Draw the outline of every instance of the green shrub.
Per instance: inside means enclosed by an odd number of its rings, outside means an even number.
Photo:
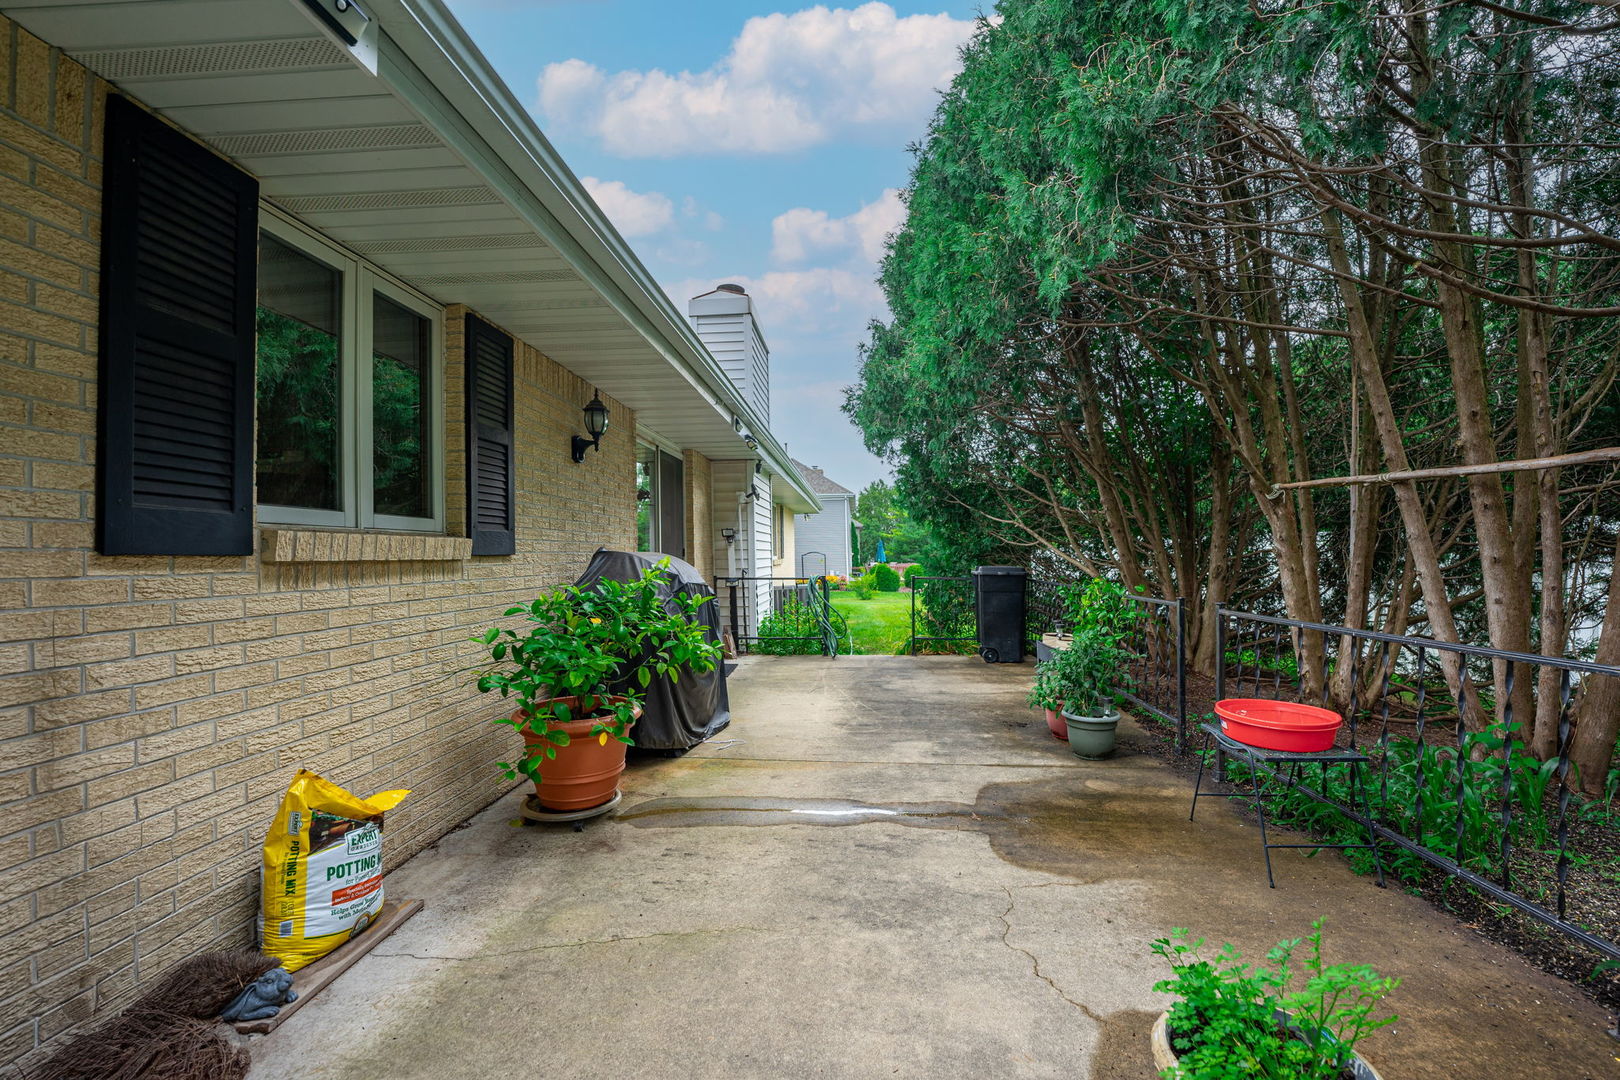
[[[879,563],[874,566],[870,573],[874,577],[876,589],[883,592],[899,592],[901,581],[899,573],[886,563]]]
[[[919,649],[935,653],[973,653],[977,647],[975,639],[976,621],[973,586],[970,580],[943,579],[927,582],[916,596],[917,612],[916,628],[919,637],[939,639],[967,639],[953,642],[938,640],[920,642]]]
[[[857,599],[870,600],[878,588],[876,576],[870,571],[850,581],[850,586]]]
[[[823,650],[820,624],[810,606],[794,598],[788,600],[779,608],[761,620],[759,631],[760,640],[756,642],[754,652],[768,655],[820,655]]]
[[[1420,839],[1424,847],[1481,873],[1494,874],[1501,868],[1501,842],[1504,831],[1513,844],[1542,848],[1553,842],[1557,823],[1549,810],[1549,791],[1556,791],[1556,759],[1542,762],[1529,753],[1518,736],[1519,726],[1493,725],[1484,732],[1463,734],[1461,750],[1455,745],[1419,744],[1411,738],[1393,736],[1383,750],[1383,760],[1371,766],[1378,780],[1364,792],[1352,792],[1348,774],[1334,770],[1313,786],[1323,795],[1345,806],[1366,798],[1375,819],[1413,839]],[[1365,839],[1364,827],[1290,785],[1267,808],[1268,817],[1335,842],[1355,843]],[[1419,881],[1426,865],[1399,849],[1385,855],[1385,869],[1408,882]],[[1372,859],[1362,850],[1350,853],[1353,868],[1362,873],[1372,870]],[[1247,767],[1235,761],[1232,775],[1252,780]],[[1510,812],[1504,821],[1504,800]]]
[[[915,578],[921,576],[926,576],[927,572],[922,563],[914,563],[905,570],[903,577],[905,587],[910,588],[915,588],[913,583]]]

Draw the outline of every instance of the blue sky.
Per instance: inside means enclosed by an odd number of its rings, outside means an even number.
[[[684,312],[686,299],[723,281],[740,281],[752,295],[773,356],[773,430],[794,455],[854,490],[887,473],[840,411],[844,387],[855,379],[865,324],[886,313],[873,279],[884,236],[903,220],[897,193],[909,171],[907,144],[921,138],[938,92],[956,71],[956,50],[969,34],[981,3],[864,3],[840,7],[729,2],[673,3],[665,0],[449,0],[451,8],[652,271]]]

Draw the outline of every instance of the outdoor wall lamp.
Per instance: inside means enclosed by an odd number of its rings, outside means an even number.
[[[757,449],[758,443],[756,439],[751,433],[745,436],[744,441],[746,446],[749,451],[753,451]]]
[[[728,545],[733,543],[737,534],[737,530],[733,528],[722,528],[720,531],[723,538]]]
[[[586,449],[595,447],[599,450],[599,443],[609,424],[609,409],[601,400],[598,392],[593,389],[593,398],[584,408],[585,425],[590,437],[572,436],[572,460],[576,463],[582,463]]]

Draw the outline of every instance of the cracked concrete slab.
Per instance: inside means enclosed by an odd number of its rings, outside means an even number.
[[[1163,973],[1147,946],[1176,925],[1258,955],[1279,938],[1302,935],[1317,914],[1329,918],[1329,958],[1367,962],[1406,980],[1393,1001],[1404,1020],[1370,1040],[1366,1050],[1389,1078],[1574,1079],[1620,1073],[1603,1012],[1577,993],[1414,898],[1354,876],[1335,854],[1278,853],[1279,889],[1267,890],[1255,832],[1225,805],[1206,804],[1187,822],[1187,782],[1127,745],[1106,763],[1076,760],[1022,704],[1032,670],[962,658],[748,658],[731,684],[735,723],[722,737],[682,758],[633,761],[618,814],[583,831],[517,824],[515,792],[389,876],[391,893],[425,898],[428,908],[271,1036],[255,1041],[252,1080],[347,1080],[554,1074],[573,1078],[992,1077],[1149,1080],[1148,1029],[1164,1002],[1150,987]],[[852,811],[842,825],[785,812],[794,807]]]

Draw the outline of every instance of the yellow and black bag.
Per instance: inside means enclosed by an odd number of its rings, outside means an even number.
[[[410,793],[406,790],[390,790],[362,799],[306,770],[300,770],[290,785],[264,843],[261,877],[261,951],[283,962],[288,971],[295,971],[320,958],[365,929],[381,910],[383,899],[382,833],[384,812],[395,807]]]

